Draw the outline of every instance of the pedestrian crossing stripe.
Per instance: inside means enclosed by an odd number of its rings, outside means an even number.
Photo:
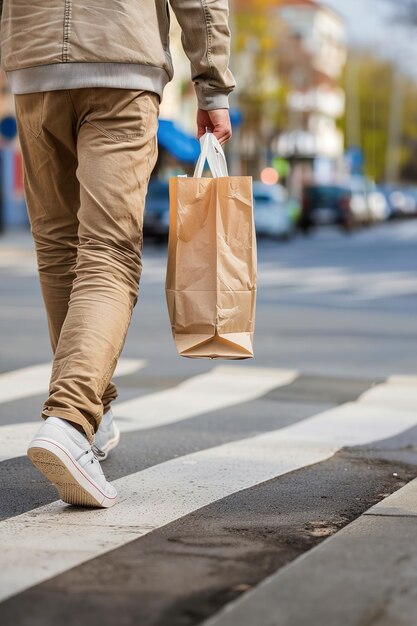
[[[270,368],[237,368],[233,366],[217,366],[207,373],[188,379],[176,387],[115,404],[113,408],[121,432],[126,433],[167,425],[206,413],[253,400],[275,389],[289,384],[295,380],[299,374],[295,371]],[[375,386],[362,395],[361,402],[417,412],[417,377],[393,377],[383,384]],[[0,462],[25,455],[28,443],[34,436],[41,424],[37,421],[0,426]],[[127,373],[129,368],[143,366],[143,362],[128,361],[120,364],[117,374]]]
[[[114,404],[113,410],[115,417],[121,418],[118,424],[121,432],[129,432],[166,425],[205,413],[256,399],[271,390],[290,383],[298,376],[297,371],[271,368],[237,367],[235,364],[215,367],[207,373],[193,377],[173,388]],[[0,426],[0,461],[25,455],[28,443],[40,427],[40,421],[28,422],[12,425]]]
[[[371,405],[382,406],[398,410],[413,411],[417,414],[417,382],[413,385],[408,382],[401,384],[398,382],[389,382],[385,385],[379,385],[365,392],[362,398],[362,402]]]
[[[409,271],[403,271],[357,272],[349,268],[340,266],[294,267],[281,264],[260,261],[258,265],[258,284],[261,297],[268,299],[276,299],[278,289],[280,294],[309,296],[319,294],[336,298],[344,303],[352,301],[358,303],[400,296],[417,295],[417,278],[415,272]],[[163,285],[166,271],[166,258],[144,258],[143,274],[141,280],[143,285],[154,284]],[[19,275],[37,275],[35,258],[24,257],[20,258],[16,256],[9,259],[0,257],[0,267]],[[8,305],[0,305],[0,314],[10,315]],[[274,288],[267,293],[263,294],[263,288]]]
[[[52,362],[47,362],[18,369],[0,374],[0,403],[8,402],[47,392],[48,390],[52,367]],[[118,377],[130,374],[145,367],[146,361],[139,359],[120,358],[113,376]]]
[[[328,459],[344,446],[358,446],[393,437],[416,425],[417,415],[414,410],[393,408],[387,401],[388,387],[395,392],[400,388],[410,399],[411,407],[417,392],[417,387],[410,387],[409,382],[392,384],[388,382],[373,388],[374,403],[369,402],[366,393],[356,401],[344,404],[283,428],[182,456],[153,466],[114,481],[120,495],[120,503],[111,509],[96,511],[75,509],[64,505],[58,501],[6,520],[0,523],[2,550],[0,554],[0,599],[5,599],[95,557],[122,546],[211,503],[290,472]],[[381,388],[384,406],[380,406],[375,398]]]

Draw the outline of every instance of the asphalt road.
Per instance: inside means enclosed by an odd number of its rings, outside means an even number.
[[[417,222],[404,222],[362,231],[350,236],[329,229],[284,245],[269,241],[259,242],[259,271],[254,360],[224,364],[225,369],[217,370],[218,362],[178,358],[171,336],[164,295],[165,250],[146,242],[140,295],[121,359],[127,369],[115,378],[120,393],[113,409],[124,432],[119,447],[105,463],[104,470],[124,494],[122,503],[107,513],[71,511],[56,501],[56,494],[24,457],[24,444],[39,415],[48,380],[35,368],[52,361],[30,236],[10,235],[0,240],[0,459],[0,535],[3,548],[0,557],[0,621],[5,624],[80,624],[98,620],[102,624],[173,626],[201,624],[227,604],[349,523],[417,475],[417,374],[416,370],[417,300]]]

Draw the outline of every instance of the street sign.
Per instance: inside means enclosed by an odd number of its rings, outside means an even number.
[[[364,155],[363,151],[360,147],[356,146],[350,146],[345,152],[345,159],[348,165],[349,170],[351,174],[362,174],[364,165]]]
[[[241,110],[241,109],[233,107],[229,111],[230,119],[232,127],[236,128],[240,126],[242,126],[241,125],[243,121],[243,114]]]
[[[5,140],[9,141],[13,140],[16,136],[17,132],[17,126],[15,117],[11,116],[6,116],[0,120],[0,134]]]

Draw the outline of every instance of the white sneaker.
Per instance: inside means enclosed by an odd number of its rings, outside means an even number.
[[[112,409],[111,408],[105,413],[104,413],[98,430],[95,435],[92,448],[99,461],[103,461],[107,458],[110,451],[117,446],[120,440],[120,433],[118,428],[114,421]]]
[[[62,500],[68,503],[76,505],[108,508],[114,505],[117,499],[117,491],[105,478],[100,465],[87,438],[67,421],[58,417],[50,416],[45,421],[28,447],[28,456],[31,461],[56,487]]]

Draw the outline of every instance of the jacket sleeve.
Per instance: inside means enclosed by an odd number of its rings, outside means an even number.
[[[228,94],[235,88],[235,79],[229,67],[230,49],[230,32],[228,24],[229,9],[227,0],[169,0],[181,28],[181,39],[184,50],[191,64],[191,76],[195,87],[199,108],[206,110],[211,110],[219,108],[228,108]]]

